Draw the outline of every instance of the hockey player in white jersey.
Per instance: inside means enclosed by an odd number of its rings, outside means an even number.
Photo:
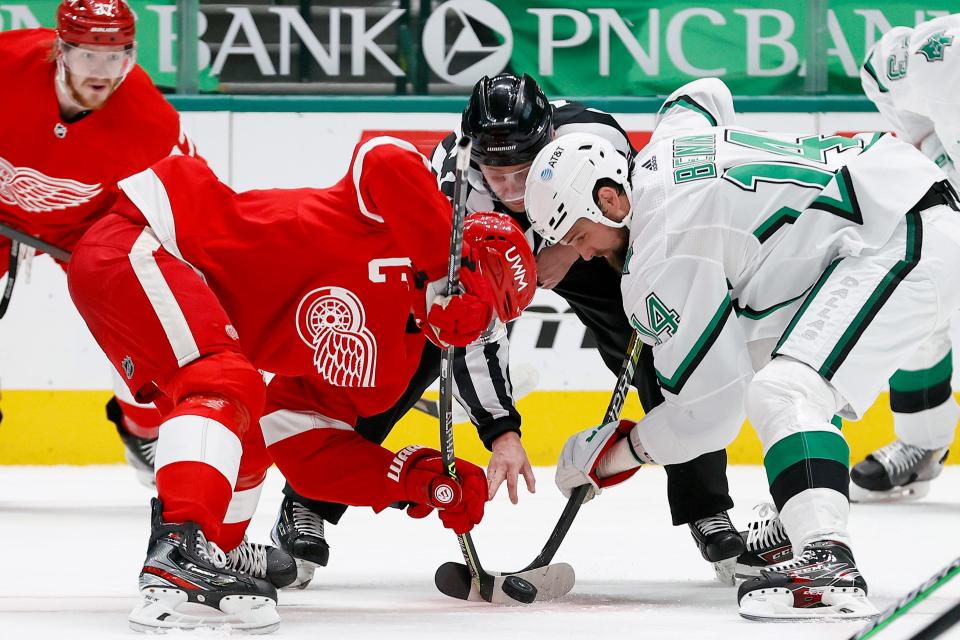
[[[601,139],[586,134],[554,141],[537,156],[528,176],[526,203],[533,227],[549,240],[574,246],[584,259],[601,257],[621,270],[625,313],[643,340],[653,348],[657,376],[666,400],[637,422],[621,421],[580,432],[567,441],[558,463],[557,484],[565,494],[586,483],[593,491],[625,480],[644,463],[678,463],[727,445],[737,435],[746,413],[760,437],[771,492],[794,548],[795,558],[741,585],[738,596],[742,616],[753,618],[863,617],[876,612],[867,599],[867,584],[855,565],[847,528],[849,447],[833,420],[837,415],[859,420],[895,371],[910,368],[920,348],[947,333],[951,312],[960,306],[960,216],[941,170],[910,145],[883,134],[858,137],[764,134],[732,126],[734,113],[730,90],[716,78],[689,83],[670,96],[661,109],[651,143],[640,153],[631,173],[625,159]]]
[[[930,21],[913,28],[897,27],[887,32],[869,53],[861,70],[862,87],[899,137],[913,145],[944,170],[955,189],[960,188],[960,24],[960,15],[950,15]],[[880,501],[917,499],[929,492],[929,482],[940,474],[954,436],[960,411],[951,390],[952,356],[949,339],[945,335],[942,342],[925,346],[926,357],[917,357],[912,370],[897,372],[889,382],[896,440],[874,452],[851,470],[851,500],[856,501]]]

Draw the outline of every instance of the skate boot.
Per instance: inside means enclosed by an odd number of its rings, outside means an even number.
[[[266,544],[250,543],[245,536],[243,542],[236,548],[227,553],[227,568],[240,573],[245,573],[255,578],[266,580],[277,588],[281,588],[291,585],[297,578],[298,571],[296,563],[293,557],[281,549]]]
[[[156,488],[154,464],[157,438],[146,438],[135,435],[126,426],[123,412],[116,398],[111,398],[106,407],[106,418],[115,425],[124,447],[124,455],[127,462],[133,469],[139,482],[149,488]]]
[[[287,586],[302,589],[307,587],[312,579],[317,566],[326,566],[329,559],[329,546],[324,537],[324,520],[304,505],[289,497],[284,496],[277,520],[271,532],[271,539],[279,548],[292,556],[296,560],[297,574],[296,579]]]
[[[798,558],[761,570],[759,577],[749,579],[740,586],[738,593],[740,615],[748,619],[763,621],[843,619],[867,618],[878,613],[867,597],[867,585],[857,568],[849,548],[842,543],[827,540],[808,543]]]
[[[176,524],[162,522],[162,503],[156,497],[152,502],[151,533],[146,559],[140,574],[140,591],[145,600],[129,616],[130,628],[143,632],[160,632],[172,629],[216,628],[223,627],[255,633],[270,633],[278,628],[280,620],[276,610],[277,591],[269,582],[227,568],[227,556],[216,544],[209,542],[195,523]],[[221,615],[210,615],[212,610]]]
[[[851,473],[850,502],[875,502],[916,500],[928,494],[930,481],[940,475],[950,450],[945,448],[930,450],[924,449],[896,440],[890,444],[868,455],[866,459],[853,467]]]
[[[748,523],[748,530],[741,533],[747,549],[736,560],[736,579],[744,580],[761,575],[759,570],[793,559],[792,547],[775,506],[769,503],[763,503],[755,506],[753,519]]]
[[[724,511],[714,516],[707,517],[688,524],[693,538],[705,560],[712,563],[718,580],[724,584],[733,585],[737,557],[745,551],[744,541],[731,522],[728,513]]]

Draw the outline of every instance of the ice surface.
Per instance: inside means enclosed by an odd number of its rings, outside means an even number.
[[[735,590],[712,581],[712,569],[701,559],[686,528],[672,528],[665,499],[665,474],[652,467],[584,506],[557,558],[575,565],[578,583],[564,600],[522,607],[499,607],[447,599],[433,588],[433,572],[441,562],[460,559],[456,539],[433,517],[417,521],[394,509],[375,516],[369,509],[351,509],[338,527],[327,527],[332,559],[306,591],[281,591],[279,639],[340,640],[357,638],[550,639],[624,638],[634,640],[721,638],[728,640],[827,640],[847,638],[861,623],[762,624],[741,619],[736,612]],[[131,470],[123,466],[85,467],[0,467],[0,640],[58,639],[85,640],[140,637],[127,628],[126,614],[137,603],[136,579],[147,541],[149,491],[136,484]],[[907,505],[854,505],[851,525],[858,562],[869,583],[874,603],[883,608],[960,554],[960,468],[948,467],[924,501]],[[491,570],[518,570],[537,554],[564,503],[552,482],[552,469],[537,469],[539,493],[522,495],[520,507],[513,507],[503,494],[488,506],[487,518],[474,535],[482,561]],[[769,498],[761,467],[736,467],[730,469],[734,523],[744,529],[753,503]],[[905,638],[960,598],[960,582],[957,578],[878,636],[878,640]],[[281,477],[272,472],[250,531],[252,539],[265,542],[280,498]],[[218,638],[228,634],[210,631],[173,637]],[[943,638],[960,638],[960,629]]]

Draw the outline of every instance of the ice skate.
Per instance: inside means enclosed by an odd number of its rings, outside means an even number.
[[[949,449],[924,449],[896,440],[890,444],[868,455],[866,459],[853,467],[851,475],[850,498],[852,502],[881,502],[908,501],[920,499],[928,493],[930,481],[940,475],[949,453]]]
[[[849,548],[836,541],[817,541],[807,545],[799,557],[761,571],[759,576],[748,580],[741,585],[738,592],[740,615],[748,619],[762,621],[843,620],[871,617],[879,613],[867,598],[867,585],[856,566]]]
[[[283,501],[275,524],[271,532],[271,538],[277,546],[296,560],[297,576],[287,587],[305,589],[311,581],[317,566],[326,566],[329,559],[329,546],[324,537],[324,520],[304,505],[289,497],[285,497]]]
[[[762,569],[793,559],[792,547],[775,506],[769,503],[762,503],[754,507],[753,519],[749,522],[747,531],[741,532],[747,550],[737,558],[735,574],[736,579],[743,580],[759,576]]]
[[[140,591],[145,600],[129,615],[130,628],[143,632],[162,632],[172,629],[225,628],[253,633],[270,633],[278,628],[280,620],[276,610],[277,592],[268,582],[228,568],[228,556],[215,544],[208,541],[195,523],[174,524],[162,522],[162,505],[158,499],[152,499],[152,530],[146,559],[140,574]]]
[[[297,566],[294,558],[288,553],[283,550],[273,546],[250,542],[245,538],[239,546],[227,553],[227,568],[240,573],[245,573],[255,578],[266,580],[279,589],[290,585],[297,579]]]
[[[154,465],[157,438],[144,438],[134,435],[118,424],[117,430],[124,446],[124,456],[127,462],[133,469],[139,482],[145,486],[152,488],[156,487]]]
[[[728,513],[724,511],[714,516],[707,517],[688,524],[693,538],[705,560],[712,563],[718,581],[725,584],[733,585],[737,557],[744,552],[745,548],[743,540],[731,522]]]

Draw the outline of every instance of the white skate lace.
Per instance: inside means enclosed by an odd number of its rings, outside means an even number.
[[[322,518],[314,513],[306,507],[299,503],[293,501],[293,515],[294,527],[298,533],[314,536],[323,539],[324,537],[324,522]]]
[[[835,560],[835,556],[829,549],[821,547],[817,548],[811,548],[807,547],[799,556],[781,563],[770,566],[768,570],[779,572],[788,572],[792,570],[806,565]]]
[[[155,437],[154,439],[144,440],[140,443],[139,447],[143,458],[147,461],[150,466],[154,466],[156,453],[156,448],[158,440]]]
[[[225,555],[228,563],[229,568],[259,578],[265,578],[267,574],[267,552],[268,546],[255,543],[249,543],[244,537],[244,541],[236,548]]]
[[[735,530],[726,511],[719,514],[702,519],[695,522],[695,525],[705,537],[717,532],[724,531]]]
[[[207,540],[203,532],[198,530],[195,542],[195,550],[200,558],[208,562],[215,567],[219,569],[224,569],[227,565],[227,554],[215,543]]]
[[[921,448],[897,440],[871,454],[874,459],[882,465],[890,477],[897,477],[909,471],[922,460],[927,451]]]
[[[788,537],[774,505],[769,503],[761,503],[754,507],[755,517],[748,525],[748,531],[746,545],[748,551],[755,552],[779,546],[788,542]]]

